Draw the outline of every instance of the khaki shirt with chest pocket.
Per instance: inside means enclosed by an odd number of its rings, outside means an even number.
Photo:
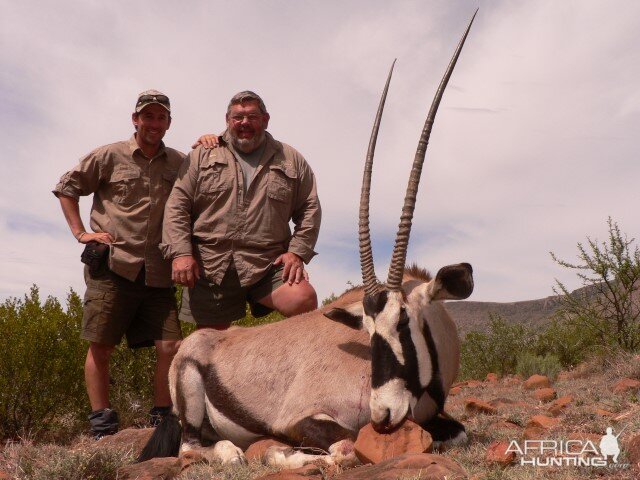
[[[57,196],[61,194],[78,200],[80,196],[94,194],[90,217],[90,228],[95,232],[107,232],[115,239],[110,249],[109,268],[115,273],[134,282],[144,265],[146,286],[166,288],[172,286],[170,262],[163,258],[158,246],[161,240],[164,208],[185,155],[162,144],[157,154],[151,159],[146,158],[135,141],[135,136],[126,141],[118,142],[98,148],[82,158],[77,166],[63,175],[53,192]]]
[[[181,169],[165,210],[162,250],[166,258],[172,259],[184,255],[193,255],[198,260],[205,278],[212,283],[220,284],[232,258],[242,286],[252,285],[263,277],[280,254],[287,252],[295,253],[308,263],[315,254],[314,249],[320,228],[321,210],[313,172],[301,154],[291,147],[275,140],[266,132],[266,147],[245,195],[242,169],[229,146],[227,134],[220,138],[220,146],[213,149],[197,148],[190,153]],[[295,226],[292,234],[289,224],[291,220]]]

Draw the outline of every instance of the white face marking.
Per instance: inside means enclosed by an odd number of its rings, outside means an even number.
[[[398,320],[403,303],[402,292],[396,291],[389,291],[387,298],[387,302],[383,310],[377,314],[375,321],[368,319],[373,325],[374,331],[384,339],[389,345],[399,363],[404,366],[405,361],[397,329]],[[371,330],[368,328],[371,334]]]
[[[389,422],[393,427],[403,420],[412,404],[415,404],[415,400],[412,395],[405,387],[405,381],[401,379],[397,378],[389,381],[380,387],[372,390],[370,400],[371,419],[375,423],[380,423],[384,421],[387,415],[387,410],[389,413]]]

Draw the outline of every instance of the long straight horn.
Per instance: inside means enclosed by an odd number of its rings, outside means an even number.
[[[452,73],[477,12],[477,9],[461,39],[437,90],[421,134],[414,160],[406,193],[404,204],[389,271],[387,285],[389,290],[395,291],[400,290],[406,259],[407,248],[409,239],[419,182],[429,139],[437,111],[445,89]]]
[[[361,193],[359,215],[359,231],[360,259],[362,276],[366,295],[371,295],[382,289],[376,277],[375,273],[369,225],[369,215],[370,193],[373,160],[380,123],[395,62],[395,59],[391,67],[382,95],[375,119],[371,135],[366,158]]]

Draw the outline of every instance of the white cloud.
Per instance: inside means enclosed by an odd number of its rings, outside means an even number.
[[[510,301],[549,296],[554,277],[563,278],[571,288],[578,283],[549,259],[550,249],[567,259],[575,258],[575,244],[587,236],[606,238],[606,218],[610,214],[630,236],[640,236],[636,186],[640,173],[635,136],[640,115],[640,64],[637,60],[640,7],[636,2],[616,2],[616,7],[597,1],[480,2],[406,1],[298,2],[285,0],[266,2],[57,2],[53,4],[31,1],[2,3],[0,136],[4,149],[0,163],[5,179],[0,195],[0,298],[24,294],[33,282],[44,292],[63,297],[69,286],[83,290],[78,246],[67,231],[57,202],[50,192],[58,177],[93,147],[130,136],[129,118],[137,92],[155,87],[171,95],[175,120],[165,141],[184,151],[200,133],[222,130],[227,101],[235,92],[249,87],[264,96],[271,114],[273,135],[301,150],[317,174],[324,214],[321,236],[310,272],[322,298],[359,279],[356,222],[362,164],[377,103],[391,60],[398,58],[378,143],[373,183],[372,215],[378,276],[385,278],[410,164],[433,93],[466,23],[479,3],[480,11],[443,101],[432,134],[417,205],[409,257],[436,270],[445,263],[470,261],[476,274],[475,300]],[[90,202],[82,202],[85,219]]]

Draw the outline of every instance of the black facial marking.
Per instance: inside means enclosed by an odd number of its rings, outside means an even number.
[[[419,380],[417,356],[415,346],[411,338],[411,331],[407,328],[402,328],[399,333],[399,341],[401,345],[404,361],[404,365],[400,364],[389,344],[383,337],[376,333],[374,333],[371,339],[372,355],[373,360],[372,365],[372,388],[378,388],[391,380],[399,378],[405,381],[407,389],[417,398],[421,395],[422,389]]]
[[[373,319],[383,310],[386,305],[388,298],[388,291],[384,290],[372,295],[365,295],[363,301],[363,306],[365,314]]]
[[[394,378],[402,378],[403,367],[398,361],[390,346],[386,340],[376,332],[371,336],[372,364],[372,377],[371,384],[372,388],[378,388]]]

